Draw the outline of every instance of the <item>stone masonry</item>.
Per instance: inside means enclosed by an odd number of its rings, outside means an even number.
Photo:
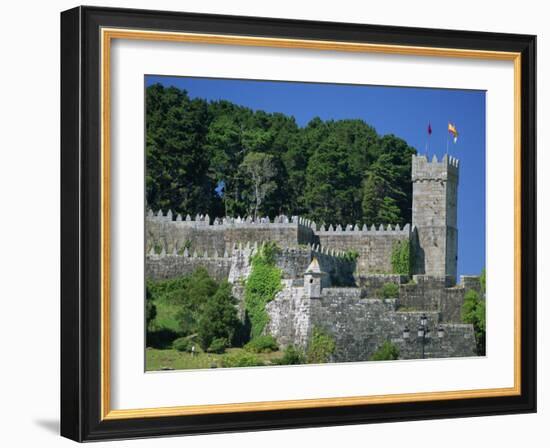
[[[461,323],[461,311],[465,293],[469,289],[479,290],[479,277],[463,276],[456,285],[458,236],[457,217],[458,160],[445,155],[439,162],[435,156],[430,162],[425,156],[413,156],[411,174],[413,185],[412,224],[403,226],[388,224],[376,227],[364,225],[324,226],[300,217],[251,218],[229,217],[212,219],[207,215],[185,216],[149,211],[146,217],[146,277],[158,280],[187,275],[201,265],[215,278],[232,282],[241,318],[245,318],[244,285],[251,269],[250,258],[266,241],[273,241],[282,249],[276,257],[276,264],[282,275],[282,289],[266,307],[270,320],[264,332],[274,336],[282,347],[291,345],[307,348],[313,328],[322,328],[334,338],[336,345],[333,361],[366,361],[386,341],[392,341],[399,349],[401,359],[421,358],[421,345],[415,335],[420,316],[426,314],[432,335],[425,340],[424,351],[426,357],[475,356],[476,341],[473,326]],[[396,242],[409,241],[413,250],[413,277],[392,274],[391,255]],[[383,289],[388,282],[396,285],[396,297],[384,298]],[[403,339],[404,327],[410,327],[412,338]]]
[[[416,359],[421,357],[422,345],[416,337],[416,329],[421,315],[427,315],[431,335],[425,341],[425,357],[438,358],[476,356],[476,342],[473,326],[460,322],[460,311],[466,290],[463,284],[447,288],[437,279],[432,282],[425,276],[415,276],[411,282],[399,283],[399,292],[395,298],[382,299],[373,291],[370,295],[364,288],[350,287],[333,287],[323,288],[320,295],[309,295],[306,286],[297,286],[297,282],[285,281],[283,290],[267,306],[270,321],[266,332],[275,336],[282,346],[292,344],[305,349],[314,327],[318,327],[334,337],[336,348],[333,361],[337,362],[369,360],[373,353],[386,341],[390,341],[398,347],[401,359]],[[411,337],[407,340],[403,338],[403,331],[407,326],[411,331]],[[438,329],[443,329],[443,337],[438,336]],[[419,291],[427,294],[425,298]]]
[[[458,241],[457,218],[458,159],[446,156],[439,162],[435,156],[430,163],[425,156],[414,156],[412,163],[413,200],[412,209],[412,224],[417,229],[418,237],[418,246],[416,252],[415,273],[442,276],[447,276],[454,280],[457,272],[457,259]]]

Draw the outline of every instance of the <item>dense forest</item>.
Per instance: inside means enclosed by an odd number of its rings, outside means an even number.
[[[358,119],[324,121],[315,117],[304,127],[299,127],[293,116],[254,110],[225,101],[207,101],[203,99],[191,99],[186,91],[156,84],[146,89],[146,189],[148,208],[192,215],[209,213],[209,217],[299,215],[325,224],[404,224],[411,220],[411,157],[416,151],[403,140],[391,135],[379,136],[373,127]]]

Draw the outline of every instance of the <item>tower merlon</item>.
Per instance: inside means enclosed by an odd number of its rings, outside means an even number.
[[[413,182],[427,180],[446,180],[452,177],[458,180],[459,164],[459,160],[456,158],[446,154],[439,160],[434,154],[430,162],[425,155],[412,155],[412,167],[411,178]]]

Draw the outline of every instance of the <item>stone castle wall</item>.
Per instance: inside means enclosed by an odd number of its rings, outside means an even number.
[[[467,290],[473,289],[479,292],[479,276],[462,276],[459,285],[453,285],[451,279],[447,276],[436,277],[436,276],[414,275],[412,281],[400,285],[399,290],[399,309],[412,310],[439,311],[442,322],[457,323],[461,323],[461,311],[464,301],[464,297]]]
[[[146,247],[148,252],[153,246],[164,246],[168,252],[172,252],[174,246],[178,249],[187,247],[190,252],[197,251],[198,253],[218,251],[219,253],[230,252],[236,245],[249,242],[274,241],[281,247],[286,247],[312,243],[311,230],[300,223],[297,217],[293,220],[286,218],[270,222],[264,218],[257,223],[251,220],[231,219],[215,219],[211,224],[209,216],[196,216],[193,221],[188,215],[185,220],[179,215],[174,217],[170,211],[164,215],[161,211],[156,214],[149,212],[146,218]]]
[[[206,269],[210,276],[218,281],[222,281],[227,280],[230,272],[232,261],[232,257],[202,257],[182,256],[172,254],[168,255],[147,255],[145,266],[145,278],[151,280],[163,280],[175,278],[192,274],[197,268],[202,267]]]
[[[182,252],[174,249],[169,254],[163,246],[160,253],[156,253],[153,248],[146,257],[145,274],[147,279],[156,280],[161,280],[179,277],[191,274],[197,267],[204,267],[212,277],[219,281],[228,280],[233,283],[238,279],[247,279],[250,269],[250,258],[258,248],[258,245],[242,244],[237,247],[233,248],[229,254],[226,250],[221,256],[217,251],[200,253],[195,251],[191,254],[187,248]],[[275,257],[275,264],[281,270],[282,278],[287,279],[301,279],[304,273],[314,257],[318,260],[322,270],[327,274],[323,282],[324,287],[335,285],[355,285],[353,274],[355,269],[355,262],[346,257],[343,252],[317,246],[301,246],[282,249]]]
[[[196,216],[194,220],[188,215],[185,220],[180,216],[174,217],[170,211],[165,215],[161,212],[154,214],[150,211],[146,219],[146,251],[151,252],[164,247],[167,253],[181,253],[184,247],[191,253],[217,252],[221,254],[231,252],[237,245],[247,243],[252,244],[267,241],[273,241],[282,248],[296,247],[302,245],[307,245],[321,249],[328,248],[341,252],[354,251],[359,254],[354,267],[356,278],[373,273],[392,273],[391,254],[396,242],[409,240],[415,233],[408,224],[403,227],[397,226],[362,227],[349,225],[346,227],[318,226],[313,222],[296,216],[291,218],[284,216],[277,217],[272,223],[268,218],[262,218],[256,221],[249,219],[216,218],[211,224],[209,216]]]
[[[461,323],[461,311],[465,293],[469,289],[479,290],[479,277],[462,277],[459,285],[453,285],[449,277],[415,276],[410,282],[408,276],[390,275],[372,275],[362,279],[363,287],[323,287],[321,298],[311,298],[306,295],[302,284],[290,281],[267,307],[270,318],[266,331],[276,337],[282,346],[293,344],[305,349],[313,328],[320,327],[333,336],[336,344],[336,352],[333,361],[339,362],[368,360],[385,341],[392,341],[400,350],[400,359],[420,359],[422,346],[415,334],[421,314],[426,314],[431,334],[425,345],[425,356],[433,358],[476,356],[475,334],[472,325]],[[395,283],[400,287],[396,298],[380,299],[379,290],[385,283]],[[403,339],[403,331],[406,326],[410,329],[411,337],[407,340]],[[444,331],[444,338],[437,337],[437,329],[440,325]],[[293,316],[293,312],[301,312],[300,316]]]
[[[397,299],[375,299],[362,297],[360,288],[324,288],[321,299],[312,299],[305,296],[302,288],[287,287],[266,307],[271,319],[266,331],[275,336],[282,346],[293,344],[305,349],[314,327],[322,329],[333,337],[336,345],[336,350],[332,362],[367,361],[386,340],[394,343],[400,351],[400,359],[416,359],[421,357],[422,346],[416,335],[416,329],[421,314],[425,313],[428,318],[428,326],[431,331],[431,337],[426,340],[424,356],[432,358],[475,356],[476,343],[472,324],[444,323],[438,311],[399,311]],[[403,329],[409,327],[411,336],[408,340],[403,339]],[[444,329],[444,335],[441,339],[436,335],[439,325]]]
[[[392,273],[391,256],[395,243],[403,241],[408,241],[411,237],[411,230],[408,224],[401,229],[398,225],[394,227],[390,225],[385,227],[383,226],[367,228],[365,225],[362,229],[357,226],[348,225],[346,229],[342,229],[339,225],[335,230],[331,226],[327,229],[323,228],[315,232],[319,239],[321,246],[326,246],[345,251],[352,250],[358,252],[359,256],[357,260],[356,271],[356,277],[360,277],[366,275],[374,273]]]

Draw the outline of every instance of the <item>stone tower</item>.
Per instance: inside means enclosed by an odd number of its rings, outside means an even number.
[[[457,194],[459,174],[459,160],[445,155],[440,162],[434,154],[430,163],[426,156],[418,156],[412,155],[412,178],[413,188],[412,211],[412,225],[416,226],[418,238],[417,245],[415,249],[415,273],[439,276],[447,276],[452,284],[456,281],[457,267],[458,232],[457,225]]]

